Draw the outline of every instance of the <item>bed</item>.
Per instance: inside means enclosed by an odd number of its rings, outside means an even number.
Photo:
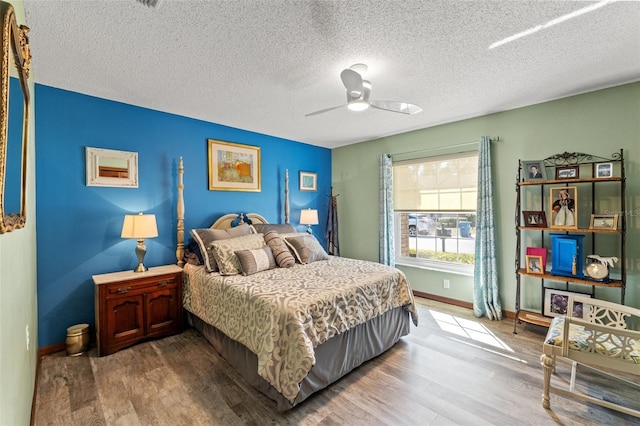
[[[640,331],[640,310],[627,306],[582,296],[576,296],[569,300],[570,305],[567,309],[568,315],[555,317],[545,339],[541,358],[544,374],[543,396],[542,401],[543,407],[550,409],[550,392],[566,396],[574,397],[634,416],[640,417],[640,410],[588,395],[577,390],[575,384],[578,364],[611,376],[619,380],[620,390],[638,394],[640,390]],[[557,356],[569,360],[572,365],[571,376],[568,388],[551,385],[552,374],[555,370]],[[628,373],[637,377],[630,380],[626,377],[619,377]],[[581,318],[573,317],[574,313],[581,313]]]
[[[278,411],[290,409],[368,360],[380,355],[409,333],[411,321],[417,325],[417,314],[411,289],[403,273],[395,268],[368,261],[328,256],[314,237],[305,233],[287,232],[296,230],[288,224],[272,226],[258,213],[224,215],[209,228],[189,231],[200,246],[208,248],[220,270],[214,271],[206,253],[201,266],[184,262],[184,236],[183,167],[180,159],[178,173],[178,246],[176,252],[179,264],[184,267],[183,304],[189,321],[236,370],[254,387],[276,402]],[[277,249],[284,242],[295,262],[287,267],[273,267],[273,261],[286,255]],[[233,236],[212,242],[205,237],[225,232]],[[267,261],[263,252],[272,252],[274,260]],[[285,200],[285,218],[288,223],[288,200]]]

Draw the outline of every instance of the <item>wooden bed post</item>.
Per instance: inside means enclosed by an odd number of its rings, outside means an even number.
[[[285,199],[284,206],[285,220],[285,224],[289,224],[289,216],[290,212],[289,203],[289,178],[288,169],[285,169]]]
[[[177,180],[177,231],[177,246],[176,250],[177,266],[183,267],[185,262],[184,261],[184,212],[185,208],[184,203],[184,198],[183,194],[184,190],[183,175],[184,175],[183,158],[179,156]]]

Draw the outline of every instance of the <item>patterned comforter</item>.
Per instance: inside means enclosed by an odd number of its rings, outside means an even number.
[[[185,265],[186,278],[184,286],[183,305],[189,311],[244,345],[258,356],[258,374],[290,401],[294,401],[299,391],[299,385],[315,363],[314,348],[336,335],[400,306],[410,312],[413,321],[417,326],[417,314],[411,289],[403,273],[395,268],[371,262],[331,256],[329,260],[303,265],[297,264],[291,268],[277,268],[248,276],[222,276],[216,273],[207,273],[203,266]]]

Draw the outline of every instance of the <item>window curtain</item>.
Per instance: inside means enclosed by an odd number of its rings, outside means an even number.
[[[384,153],[379,155],[379,159],[380,173],[379,177],[380,181],[379,196],[379,262],[386,265],[395,266],[395,250],[393,220],[393,168],[391,154]]]
[[[478,192],[474,274],[473,297],[474,314],[478,317],[485,316],[492,320],[500,320],[502,316],[499,294],[495,248],[495,234],[492,191],[490,139],[487,135],[480,138],[478,158]]]

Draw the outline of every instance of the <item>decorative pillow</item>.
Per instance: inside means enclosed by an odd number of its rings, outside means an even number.
[[[295,256],[299,263],[306,264],[321,260],[328,260],[329,256],[328,255],[313,235],[305,235],[293,237],[285,237],[285,242]]]
[[[241,250],[250,250],[263,248],[265,244],[262,234],[252,234],[223,240],[215,241],[211,243],[211,250],[218,266],[219,270],[222,275],[235,275],[241,273],[242,269],[240,261],[234,252]]]
[[[252,224],[253,228],[255,229],[256,233],[261,233],[265,234],[269,231],[273,230],[281,234],[284,233],[295,233],[296,231],[295,227],[290,224]]]
[[[292,266],[295,264],[295,260],[284,241],[280,236],[275,230],[270,230],[264,234],[264,240],[271,250],[276,262],[279,267],[287,268]]]
[[[276,263],[272,251],[269,246],[265,246],[260,249],[248,250],[241,250],[235,251],[235,254],[238,258],[241,265],[242,274],[245,276],[254,274],[258,272],[276,268]]]
[[[204,264],[204,262],[200,248],[195,239],[191,239],[188,245],[185,247],[184,258],[185,263],[189,263],[195,265],[200,265]]]
[[[202,257],[202,264],[204,264],[207,272],[215,272],[219,270],[212,252],[211,247],[212,242],[220,240],[228,239],[251,234],[252,232],[251,226],[246,223],[235,227],[227,229],[213,229],[209,228],[199,229],[193,229],[189,232],[196,242],[200,250]]]

